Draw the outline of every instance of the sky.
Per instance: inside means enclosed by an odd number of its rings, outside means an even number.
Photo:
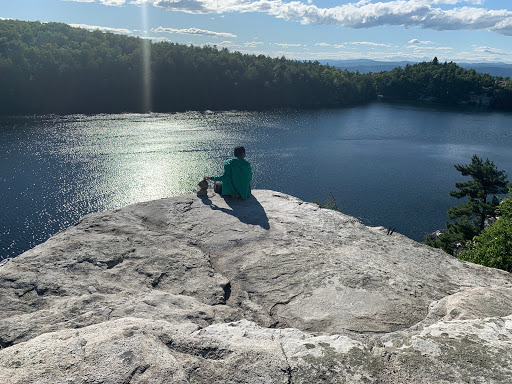
[[[13,19],[46,22],[61,22],[80,27],[149,38],[154,42],[165,41],[189,45],[225,47],[232,51],[301,60],[335,60],[368,59],[384,61],[431,61],[435,55],[440,61],[471,62],[499,62],[512,64],[512,0],[315,0],[76,0],[0,0],[0,19]]]

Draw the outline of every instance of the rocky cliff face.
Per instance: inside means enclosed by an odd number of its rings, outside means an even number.
[[[424,383],[510,383],[512,376],[512,278],[508,273],[463,262],[397,234],[389,236],[383,228],[368,228],[353,218],[277,192],[256,190],[251,200],[226,200],[212,193],[204,199],[188,195],[133,205],[119,210],[86,216],[81,222],[0,267],[0,383]]]

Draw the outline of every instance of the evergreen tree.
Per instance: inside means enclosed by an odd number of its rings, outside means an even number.
[[[457,247],[457,243],[463,244],[472,239],[483,231],[485,227],[485,221],[487,217],[494,216],[499,202],[497,195],[506,193],[508,184],[506,174],[504,170],[499,171],[493,162],[488,159],[484,161],[475,154],[470,164],[466,165],[457,164],[455,167],[463,176],[470,176],[471,180],[455,183],[457,190],[450,191],[450,195],[459,199],[463,197],[467,199],[465,203],[453,207],[448,210],[448,216],[452,221],[447,223],[447,230],[440,236],[436,239],[426,239],[426,243],[432,246],[442,248],[449,253],[453,254]]]
[[[463,219],[470,223],[475,232],[479,233],[484,229],[486,217],[494,215],[497,206],[499,202],[496,195],[507,193],[507,189],[508,183],[505,171],[499,171],[493,162],[488,159],[485,162],[475,154],[473,155],[471,164],[465,165],[456,164],[455,167],[463,176],[469,176],[473,178],[471,180],[454,184],[458,190],[451,191],[450,195],[457,198],[467,197],[468,201],[462,205],[456,206],[447,211],[449,218],[459,220]]]

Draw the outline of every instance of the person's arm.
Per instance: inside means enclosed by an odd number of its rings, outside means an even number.
[[[231,176],[231,168],[228,161],[225,161],[224,166],[224,174],[220,176],[214,177],[205,177],[206,180],[219,181],[229,180]]]

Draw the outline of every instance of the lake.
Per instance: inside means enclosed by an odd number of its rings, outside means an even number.
[[[490,159],[512,176],[512,114],[508,113],[445,109],[408,105],[374,103],[369,105],[337,110],[251,112],[192,112],[168,114],[146,114],[0,117],[0,258],[15,256],[44,241],[58,231],[75,223],[86,213],[113,209],[133,203],[196,191],[198,182],[206,175],[221,175],[223,161],[232,155],[234,146],[244,145],[254,173],[253,188],[277,190],[308,201],[329,199],[331,192],[343,212],[360,218],[365,224],[396,227],[396,231],[421,241],[425,234],[445,226],[447,208],[460,203],[448,194],[456,181],[465,181],[452,165],[469,163],[473,154]]]

